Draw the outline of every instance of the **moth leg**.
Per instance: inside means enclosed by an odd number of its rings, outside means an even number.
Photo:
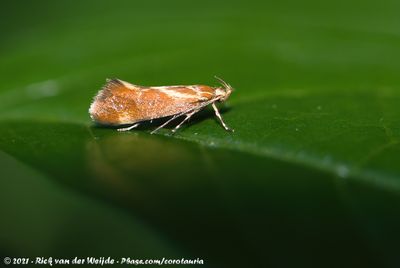
[[[128,127],[123,128],[119,128],[116,130],[122,132],[124,131],[128,131],[134,128],[135,128],[141,124],[139,123],[135,123],[137,124],[134,124]]]
[[[177,117],[181,115],[180,114],[176,114],[178,115],[175,115],[170,119],[160,126],[158,127],[149,134],[153,134],[157,132],[157,131],[165,126],[172,121]]]
[[[194,110],[190,112],[186,114],[186,115],[185,119],[180,122],[172,131],[173,133],[177,131],[181,126],[184,123],[188,120],[189,120],[191,116],[192,116],[197,112],[200,110]]]
[[[234,132],[234,130],[228,127],[223,120],[222,117],[219,112],[216,106],[215,102],[213,102],[212,105],[213,108],[217,117],[220,121],[225,130]]]

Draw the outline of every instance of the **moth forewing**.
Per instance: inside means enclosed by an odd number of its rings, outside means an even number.
[[[166,117],[172,117],[150,133],[154,133],[165,126],[173,120],[184,115],[184,119],[171,131],[175,132],[185,122],[192,116],[206,106],[212,104],[215,113],[222,125],[226,130],[230,130],[224,122],[215,104],[216,101],[225,101],[229,96],[232,90],[229,84],[222,82],[223,87],[212,87],[204,85],[172,86],[163,86],[147,87],[135,85],[118,79],[110,79],[103,87],[95,97],[89,109],[89,113],[92,119],[97,123],[105,125],[120,126],[129,126],[117,129],[120,131],[130,130],[138,126],[141,122]]]

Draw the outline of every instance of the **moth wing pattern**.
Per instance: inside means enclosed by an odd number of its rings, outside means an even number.
[[[143,89],[139,95],[140,95],[137,101],[144,117],[148,120],[165,117],[188,112],[194,109],[214,96],[212,92],[202,95],[197,93],[195,88],[199,86],[174,86],[170,87],[151,87],[147,89]]]
[[[140,117],[135,100],[139,93],[142,87],[117,79],[107,79],[105,84],[95,97],[90,107],[89,112],[90,116],[95,122],[106,125],[119,125],[134,122],[136,118]]]
[[[177,129],[193,115],[209,104],[213,104],[213,108],[216,110],[215,101],[225,101],[231,92],[232,88],[227,86],[224,88],[201,85],[177,86],[167,86],[145,87],[136,85],[117,79],[107,79],[105,84],[95,97],[89,109],[89,113],[91,117],[95,122],[100,124],[117,126],[124,125],[132,125],[129,127],[119,129],[122,131],[129,130],[137,126],[139,122],[173,116],[168,121],[151,133],[161,128],[176,118],[184,115],[185,119],[173,130]],[[228,129],[222,121],[221,115],[217,111],[216,114],[220,120],[225,129]]]

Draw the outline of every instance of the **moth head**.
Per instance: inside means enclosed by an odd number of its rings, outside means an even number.
[[[220,82],[223,87],[218,87],[216,93],[217,91],[217,96],[220,96],[219,101],[222,102],[226,101],[229,97],[233,90],[232,86],[226,82],[222,79],[216,76],[214,77]]]

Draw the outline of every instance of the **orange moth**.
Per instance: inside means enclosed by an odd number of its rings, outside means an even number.
[[[216,77],[223,85],[219,87],[213,87],[202,85],[155,86],[147,87],[136,85],[117,79],[107,79],[107,82],[95,97],[90,107],[89,112],[92,119],[97,123],[102,125],[121,126],[118,131],[127,131],[139,126],[141,122],[148,121],[159,118],[170,117],[167,121],[151,132],[153,134],[175,119],[182,116],[183,120],[171,131],[174,132],[180,128],[189,118],[205,107],[211,104],[217,117],[226,131],[233,131],[224,122],[216,106],[216,102],[225,102],[233,90],[231,86],[220,78]]]

